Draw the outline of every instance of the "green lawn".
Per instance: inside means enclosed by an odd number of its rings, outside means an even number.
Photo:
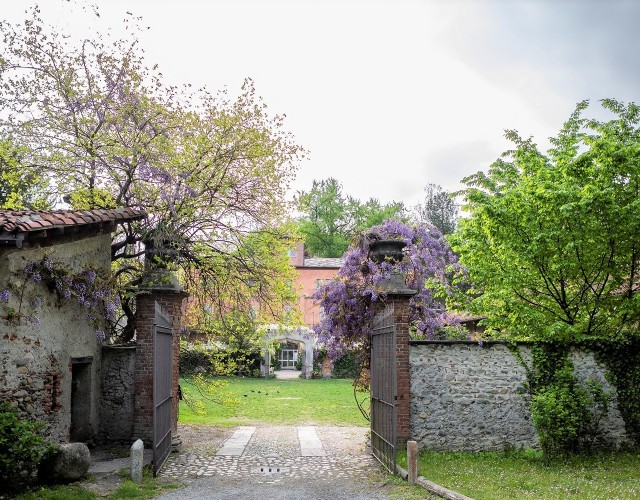
[[[205,414],[199,414],[183,401],[180,404],[180,422],[230,426],[257,423],[268,423],[284,425],[306,424],[325,425],[348,425],[367,426],[368,422],[361,415],[355,403],[351,381],[339,379],[295,379],[289,380],[242,378],[229,377],[221,380],[229,381],[226,389],[238,402],[234,412],[230,412],[222,405],[213,403],[201,396],[189,379],[181,379],[181,386],[184,394],[202,402],[205,408]]]
[[[487,499],[493,500],[522,498],[549,499],[635,499],[640,498],[640,453],[615,453],[576,457],[566,463],[544,464],[540,453],[532,450],[526,450],[521,452],[505,453],[446,453],[424,452],[420,454],[419,474],[436,483],[478,500]],[[401,466],[406,467],[406,454],[398,458]]]

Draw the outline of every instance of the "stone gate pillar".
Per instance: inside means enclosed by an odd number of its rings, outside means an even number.
[[[155,302],[159,303],[164,311],[171,316],[173,333],[172,340],[173,371],[172,376],[172,445],[179,446],[180,440],[177,434],[178,407],[179,357],[179,346],[181,326],[182,307],[183,301],[188,295],[179,284],[176,279],[166,272],[154,275],[146,282],[147,286],[145,291],[136,297],[136,354],[134,374],[134,439],[141,439],[147,444],[153,440],[153,330],[155,314]]]

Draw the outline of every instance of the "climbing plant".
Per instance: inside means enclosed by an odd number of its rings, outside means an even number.
[[[628,436],[636,446],[640,446],[640,341],[634,339],[623,342],[610,342],[602,341],[594,344],[594,349],[597,360],[602,362],[607,368],[607,376],[609,380],[616,389],[617,397],[617,406],[625,423],[625,427]]]
[[[34,326],[40,326],[40,318],[37,313],[47,301],[40,288],[28,292],[28,285],[32,283],[45,285],[49,292],[54,294],[58,305],[68,301],[76,301],[82,306],[85,319],[93,326],[97,338],[102,341],[106,338],[105,327],[112,319],[112,315],[119,306],[119,296],[114,290],[112,277],[109,272],[94,266],[87,266],[78,271],[74,271],[66,264],[55,261],[46,255],[42,260],[28,262],[18,276],[18,280],[5,283],[5,287],[0,292],[0,303],[4,303],[5,319],[14,322],[24,321]],[[9,304],[14,293],[17,300],[17,309]]]
[[[590,379],[584,384],[580,383],[575,373],[573,364],[569,357],[571,344],[559,342],[533,342],[531,346],[531,366],[528,365],[517,346],[511,345],[512,351],[525,369],[527,376],[527,395],[533,424],[538,434],[540,445],[547,460],[579,452],[591,450],[598,442],[602,433],[600,423],[609,412],[612,394],[604,390],[600,382]]]

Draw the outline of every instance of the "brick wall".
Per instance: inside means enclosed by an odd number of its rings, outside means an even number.
[[[163,289],[153,289],[148,293],[137,296],[136,307],[136,354],[134,374],[135,399],[134,418],[134,439],[140,438],[147,443],[152,442],[153,433],[153,328],[155,313],[155,302],[157,301],[165,312],[172,317],[173,325],[173,340],[172,344],[173,360],[172,393],[173,397],[173,412],[172,427],[174,434],[177,429],[178,407],[179,357],[179,333],[181,329],[181,319],[182,303],[186,294],[180,291]]]

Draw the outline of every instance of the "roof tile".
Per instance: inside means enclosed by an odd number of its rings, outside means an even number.
[[[116,209],[101,209],[85,211],[70,211],[66,210],[48,211],[34,211],[26,210],[20,211],[0,210],[0,231],[17,233],[35,231],[50,228],[61,228],[86,225],[98,223],[119,222],[143,219],[147,214],[142,210],[130,208],[118,208]]]

